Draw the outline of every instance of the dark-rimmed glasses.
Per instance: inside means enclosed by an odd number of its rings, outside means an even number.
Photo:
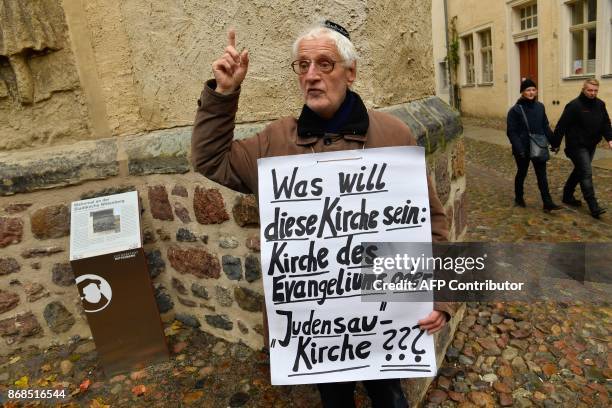
[[[323,59],[314,61],[307,59],[294,60],[291,65],[294,72],[299,75],[303,75],[307,73],[312,63],[314,63],[316,68],[322,73],[326,74],[332,72],[334,68],[336,63],[342,61],[335,61],[327,59]]]

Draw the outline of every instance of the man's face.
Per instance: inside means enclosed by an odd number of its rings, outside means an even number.
[[[586,85],[583,90],[583,94],[588,98],[591,99],[595,99],[597,96],[599,87],[596,85],[590,84],[586,84]]]
[[[334,69],[328,73],[321,73],[313,62],[306,73],[299,76],[299,84],[304,97],[305,104],[318,115],[326,119],[331,118],[339,108],[345,97],[347,89],[355,80],[356,72],[355,64],[348,69],[344,66],[334,42],[327,38],[305,39],[300,42],[298,49],[297,60],[310,60],[314,62],[325,60],[335,62]]]

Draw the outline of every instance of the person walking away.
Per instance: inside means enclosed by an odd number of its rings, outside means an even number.
[[[555,129],[553,146],[558,148],[564,136],[566,137],[565,155],[573,162],[574,167],[565,184],[562,198],[562,202],[568,205],[576,207],[581,206],[581,201],[573,196],[575,188],[579,183],[584,198],[593,217],[597,219],[607,210],[599,206],[596,197],[592,177],[592,168],[591,164],[597,145],[604,136],[609,146],[612,150],[612,130],[608,113],[604,102],[598,98],[599,82],[595,79],[588,79],[584,82],[580,95],[566,105]]]
[[[524,196],[524,181],[527,175],[530,163],[532,162],[543,204],[543,211],[548,212],[561,209],[562,207],[553,202],[549,189],[546,168],[546,160],[532,158],[531,147],[533,134],[543,134],[550,143],[553,136],[545,110],[544,105],[537,100],[537,86],[530,78],[521,82],[520,90],[521,96],[516,103],[509,111],[507,117],[507,135],[511,143],[513,155],[516,161],[517,169],[515,180],[515,204],[520,207],[526,207]]]

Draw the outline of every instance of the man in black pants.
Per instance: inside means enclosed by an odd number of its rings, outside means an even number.
[[[604,136],[610,148],[612,148],[612,130],[609,116],[603,101],[597,98],[599,83],[596,79],[588,79],[584,82],[581,95],[567,104],[555,129],[554,147],[558,147],[564,135],[566,137],[565,155],[574,163],[574,169],[567,180],[564,188],[562,200],[565,204],[577,207],[581,205],[581,201],[574,197],[574,190],[579,183],[583,196],[588,205],[592,216],[598,219],[606,210],[599,206],[595,194],[592,178],[592,171],[591,164],[596,147]]]

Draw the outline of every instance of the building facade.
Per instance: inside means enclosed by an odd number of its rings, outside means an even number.
[[[436,90],[441,98],[449,100],[448,82],[455,85],[462,113],[469,116],[490,117],[504,117],[519,96],[519,87],[522,79],[531,78],[538,84],[539,100],[545,104],[550,120],[556,122],[566,103],[578,95],[585,78],[597,78],[601,84],[599,97],[606,102],[612,100],[612,0],[493,0],[485,3],[475,0],[434,0],[433,5],[432,21],[442,21],[446,24],[434,24],[434,61],[436,68]],[[454,57],[458,64],[445,73],[444,54],[445,50],[451,50],[451,61]]]

